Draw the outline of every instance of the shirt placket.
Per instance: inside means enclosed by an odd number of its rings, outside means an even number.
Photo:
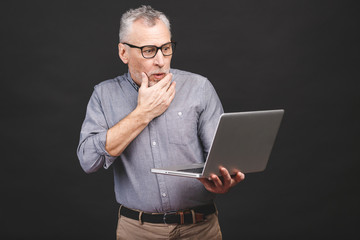
[[[158,119],[155,119],[149,123],[148,128],[149,126],[150,140],[151,148],[153,157],[154,165],[155,168],[159,168],[162,167],[162,164],[160,151],[161,145],[159,140],[157,136],[156,125],[156,120]],[[156,174],[159,186],[160,196],[161,201],[163,210],[165,212],[170,210],[170,200],[166,184],[165,177],[165,176],[160,174]]]

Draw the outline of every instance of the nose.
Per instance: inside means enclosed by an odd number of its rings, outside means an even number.
[[[163,67],[165,63],[164,62],[164,56],[161,50],[159,49],[155,57],[154,58],[154,63],[156,66]]]

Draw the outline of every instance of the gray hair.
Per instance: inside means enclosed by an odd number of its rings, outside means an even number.
[[[161,20],[167,27],[171,35],[170,27],[170,23],[168,19],[165,14],[152,8],[153,7],[149,6],[142,5],[142,6],[136,9],[131,9],[126,12],[122,15],[120,23],[119,38],[120,42],[128,41],[127,40],[132,25],[135,21],[142,18],[149,27],[156,25],[156,20]]]

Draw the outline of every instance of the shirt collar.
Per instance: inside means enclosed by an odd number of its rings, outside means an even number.
[[[134,81],[131,77],[130,73],[129,72],[126,74],[126,78],[132,86],[133,86],[136,91],[140,90],[139,89],[139,87]]]

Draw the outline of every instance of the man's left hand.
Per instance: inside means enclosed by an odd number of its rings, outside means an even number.
[[[238,183],[244,180],[245,176],[244,174],[240,172],[236,172],[235,175],[231,176],[226,168],[222,167],[220,167],[220,172],[222,176],[222,179],[218,176],[214,174],[211,175],[209,179],[205,178],[199,178],[199,180],[205,187],[208,191],[215,193],[225,193],[227,192],[234,186]]]

